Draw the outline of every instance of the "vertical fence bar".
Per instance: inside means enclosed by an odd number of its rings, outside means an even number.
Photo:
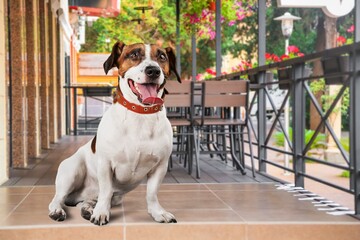
[[[196,81],[197,70],[196,67],[197,67],[196,64],[196,37],[194,32],[191,37],[192,53],[192,81]]]
[[[266,163],[262,160],[267,158],[267,152],[265,147],[264,147],[266,139],[266,96],[264,88],[260,88],[258,91],[258,117],[257,115],[258,123],[258,148],[259,170],[261,172],[266,172]],[[258,62],[259,66],[264,65],[265,63],[266,39],[266,0],[258,0],[258,32]],[[266,72],[264,71],[258,73],[258,84],[265,83],[265,78]]]
[[[292,66],[292,79],[291,96],[292,118],[293,138],[292,136],[293,148],[293,166],[295,174],[294,173],[295,180],[294,178],[295,185],[300,187],[304,187],[304,176],[300,174],[305,172],[305,161],[302,155],[305,143],[304,139],[305,127],[305,98],[304,94],[303,81],[297,81],[297,79],[302,78],[304,69],[304,63],[298,64]]]
[[[216,19],[215,23],[216,29],[216,76],[221,76],[222,62],[221,40],[221,0],[216,0]]]
[[[264,88],[267,86],[264,86],[258,89],[258,110],[257,114],[258,126],[258,151],[259,167],[259,171],[262,172],[266,172],[266,163],[262,160],[267,158],[266,153],[266,148],[264,147],[266,139],[266,96]],[[266,72],[264,71],[260,71],[257,76],[259,85],[265,83],[265,78]]]
[[[73,129],[74,135],[77,135],[77,126],[78,122],[77,117],[77,88],[75,88],[77,87],[73,88],[73,112],[74,116],[73,114],[74,124],[74,131]]]
[[[258,62],[259,66],[264,65],[265,65],[265,61],[266,43],[266,0],[258,0]]]
[[[70,84],[70,57],[69,55],[68,57],[66,53],[65,60],[65,86],[67,86],[67,88],[65,88],[65,100],[66,118],[66,134],[69,135],[71,134],[71,89],[69,88]]]
[[[354,38],[355,42],[360,42],[360,28],[359,30],[360,26],[360,5],[359,1],[355,1],[355,19],[354,23],[355,29],[355,33],[353,34],[355,34]]]
[[[360,98],[360,50],[358,46],[352,55],[351,58],[353,66],[353,73],[352,78],[350,84],[350,143],[350,165],[353,169],[353,171],[350,171],[351,187],[354,191],[354,204],[355,214],[360,217],[360,136]]]
[[[176,68],[179,75],[181,76],[181,58],[180,35],[180,0],[176,0]]]

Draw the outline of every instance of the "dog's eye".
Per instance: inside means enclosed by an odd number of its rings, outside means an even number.
[[[160,53],[158,56],[158,59],[163,62],[165,62],[167,59],[165,54],[164,53]]]
[[[139,52],[134,52],[132,53],[128,56],[132,59],[138,59],[140,56]]]

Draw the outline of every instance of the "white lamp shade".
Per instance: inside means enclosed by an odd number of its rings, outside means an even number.
[[[288,12],[285,13],[285,14],[279,17],[273,19],[276,20],[281,21],[282,23],[281,28],[282,26],[282,32],[285,38],[289,38],[291,36],[293,29],[293,21],[295,20],[299,20],[302,18],[293,15]]]

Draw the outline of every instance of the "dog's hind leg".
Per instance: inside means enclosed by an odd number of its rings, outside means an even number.
[[[67,196],[81,187],[84,180],[86,174],[86,170],[85,165],[83,159],[83,152],[80,150],[72,156],[61,163],[58,169],[56,180],[56,193],[53,199],[49,205],[49,217],[56,221],[64,221],[66,218],[66,211],[63,209]]]
[[[93,210],[95,207],[97,201],[95,200],[86,200],[82,203],[81,208],[81,215],[84,219],[89,220],[90,220],[92,213],[93,215]]]
[[[123,196],[122,194],[114,193],[114,194],[111,200],[111,204],[112,208],[114,206],[121,205],[123,201]]]
[[[81,205],[81,215],[84,219],[89,220],[90,220],[91,216],[93,213],[93,209],[95,208],[97,201],[98,200],[85,200]],[[122,204],[123,196],[124,195],[117,194],[115,192],[111,200],[111,206],[116,206]]]

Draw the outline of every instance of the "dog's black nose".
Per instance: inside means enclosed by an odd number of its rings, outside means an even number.
[[[159,67],[153,66],[149,66],[145,68],[145,72],[146,76],[147,76],[152,79],[158,78],[160,75],[161,71]]]

